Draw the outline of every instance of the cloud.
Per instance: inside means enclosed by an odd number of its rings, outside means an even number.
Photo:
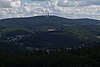
[[[19,0],[0,0],[0,8],[9,8],[16,7],[14,8],[19,7],[21,6],[21,1]]]
[[[59,0],[58,5],[58,6],[63,7],[72,7],[81,6],[85,6],[96,5],[100,5],[100,1],[98,0],[62,0],[64,1],[60,0]]]
[[[49,12],[51,14],[64,17],[69,18],[91,18],[100,19],[99,17],[100,13],[100,1],[98,0],[0,0],[0,17],[2,18],[21,17],[31,16],[44,15],[48,13]]]

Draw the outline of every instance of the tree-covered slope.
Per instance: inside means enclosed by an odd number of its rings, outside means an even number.
[[[0,20],[0,48],[5,48],[7,45],[7,48],[13,47],[11,48],[17,48],[13,45],[16,45],[18,47],[25,48],[29,47],[36,48],[45,48],[43,47],[50,48],[57,48],[70,47],[75,46],[86,45],[90,43],[92,43],[96,41],[99,41],[100,39],[100,24],[99,26],[100,21],[91,19],[67,19],[55,16],[48,16],[50,17],[44,16],[36,16],[38,17],[22,18],[10,19]]]
[[[18,24],[25,25],[29,26],[27,25],[31,26],[32,25],[33,26],[35,24],[46,24],[47,23],[48,24],[52,24],[50,23],[55,24],[63,24],[76,25],[91,25],[89,24],[95,25],[100,24],[100,21],[92,19],[86,19],[88,18],[82,19],[68,19],[60,17],[54,16],[36,16],[36,17],[22,18],[16,18],[8,19],[0,20],[0,24],[3,24],[1,23],[6,24]]]

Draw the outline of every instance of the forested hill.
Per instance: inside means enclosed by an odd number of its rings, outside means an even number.
[[[0,67],[100,67],[100,25],[100,21],[91,19],[68,19],[60,17],[54,16],[38,16],[36,17],[22,18],[18,18],[6,19],[0,20]]]
[[[0,25],[2,23],[6,24],[4,23],[9,24],[18,24],[25,25],[29,24],[27,25],[40,24],[46,23],[59,24],[63,24],[76,25],[88,25],[92,24],[95,25],[100,24],[100,21],[98,20],[90,19],[86,18],[82,19],[69,19],[56,16],[37,16],[33,17],[23,18],[18,18],[6,19],[0,20]]]
[[[27,47],[36,48],[65,48],[74,46],[91,45],[100,45],[98,44],[94,44],[95,42],[99,42],[100,40],[100,22],[99,20],[87,19],[68,19],[60,17],[54,16],[35,16],[37,17],[22,18],[18,18],[6,19],[0,20],[0,48],[13,49],[17,49],[17,47],[21,49],[23,48],[26,49]]]

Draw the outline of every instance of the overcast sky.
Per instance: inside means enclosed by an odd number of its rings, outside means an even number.
[[[100,21],[100,0],[0,0],[0,19],[6,18],[19,17],[27,17],[32,16],[45,15],[49,13],[52,15],[55,15],[68,18],[86,18],[99,19]]]

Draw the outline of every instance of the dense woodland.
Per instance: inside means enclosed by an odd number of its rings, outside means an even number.
[[[48,16],[50,17],[44,16],[36,16],[38,17],[24,18],[20,18],[0,20],[0,67],[100,67],[100,21],[91,19],[67,19],[55,16]]]
[[[48,49],[35,49],[31,51],[23,52],[18,52],[10,51],[2,49],[0,49],[0,67],[100,67],[100,46],[89,46],[85,47],[74,47],[70,48],[56,49],[46,50]]]
[[[58,47],[56,48],[70,47],[80,45],[78,46],[83,45],[87,45],[87,44],[95,41],[99,41],[100,39],[100,23],[99,25],[100,21],[98,20],[90,19],[84,18],[86,19],[69,19],[56,16],[35,16],[37,17],[21,18],[16,18],[0,20],[0,48],[6,48],[6,47],[10,49],[15,47],[15,46],[24,48],[29,47],[41,48],[46,47],[53,48]]]

